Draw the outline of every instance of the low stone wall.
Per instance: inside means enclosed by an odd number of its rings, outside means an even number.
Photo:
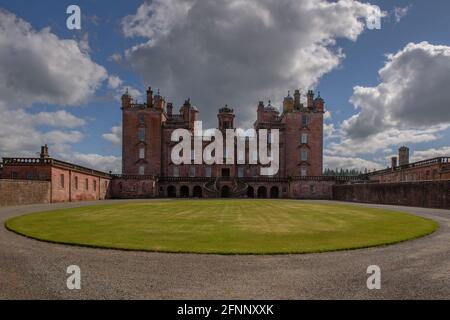
[[[0,206],[10,206],[31,204],[46,203],[50,203],[51,193],[51,183],[48,181],[38,181],[16,180],[12,180],[0,179]]]
[[[398,205],[450,209],[450,180],[442,181],[428,181],[414,182],[392,183],[379,183],[336,185],[332,186],[332,196],[334,200],[345,201],[369,203]]]
[[[111,198],[120,199],[147,198],[151,198],[155,197],[156,193],[156,181],[150,178],[146,179],[138,178],[140,177],[133,178],[127,177],[129,178],[116,178],[110,181],[110,192],[109,194]]]

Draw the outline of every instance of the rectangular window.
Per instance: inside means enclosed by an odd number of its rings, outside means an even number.
[[[195,177],[196,173],[196,168],[193,166],[190,167],[189,176],[191,177]]]
[[[33,173],[32,172],[28,172],[27,175],[27,180],[32,180],[33,178]]]
[[[302,125],[303,127],[307,127],[309,124],[309,116],[307,115],[302,115]]]
[[[93,190],[96,191],[97,189],[97,182],[95,179],[93,182]]]
[[[78,190],[78,177],[76,177],[78,176],[74,177],[74,181],[75,189]]]
[[[244,167],[238,167],[238,177],[244,177]]]
[[[63,188],[64,188],[65,183],[64,182],[64,177],[65,179],[64,174],[61,174],[60,177],[60,187]]]
[[[173,176],[175,177],[179,177],[179,168],[178,166],[174,166],[173,169]]]
[[[88,191],[89,189],[89,180],[87,179],[85,179],[85,190]]]
[[[139,165],[139,175],[144,175],[145,173],[145,168],[142,164],[140,167]]]
[[[205,167],[205,176],[207,177],[211,177],[211,167]]]
[[[11,179],[18,179],[18,173],[16,172],[12,172],[11,175]]]
[[[146,141],[145,140],[145,128],[139,128],[138,133],[138,137],[140,142]]]
[[[139,149],[139,159],[144,159],[145,157],[145,149],[146,148],[142,147],[140,148]]]
[[[139,119],[139,123],[141,124],[144,124],[145,122],[145,118],[144,114],[140,114],[138,115]]]
[[[191,149],[191,161],[194,161],[195,159],[195,150]]]
[[[301,136],[301,143],[303,144],[307,144],[308,142],[308,134],[306,133],[302,133]]]
[[[302,150],[301,151],[301,161],[307,161],[308,159],[308,150],[304,149]]]

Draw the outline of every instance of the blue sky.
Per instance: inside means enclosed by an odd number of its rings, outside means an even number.
[[[291,84],[296,83],[295,74],[274,85],[286,87],[275,90],[266,89],[270,86],[270,80],[261,80],[247,88],[244,83],[231,88],[233,99],[227,90],[229,84],[220,82],[224,79],[239,78],[239,69],[226,71],[227,75],[220,75],[221,69],[214,70],[218,78],[206,75],[191,80],[181,73],[196,70],[208,69],[208,65],[202,65],[197,58],[187,58],[186,63],[194,64],[195,69],[182,70],[178,79],[175,66],[179,66],[178,55],[168,56],[164,44],[183,36],[182,31],[194,39],[202,38],[201,29],[194,29],[200,25],[190,21],[185,27],[193,26],[189,31],[177,29],[177,22],[171,22],[168,29],[160,33],[158,21],[149,26],[136,12],[143,5],[143,1],[41,1],[37,3],[22,0],[10,1],[0,0],[0,8],[30,24],[33,30],[37,32],[48,27],[58,40],[72,39],[80,43],[87,41],[89,48],[85,53],[92,63],[104,68],[105,75],[95,83],[95,91],[86,99],[80,99],[67,105],[55,102],[56,98],[30,100],[22,104],[5,100],[4,110],[14,110],[23,109],[25,113],[33,115],[42,112],[53,113],[61,109],[84,121],[83,125],[61,128],[62,132],[80,132],[76,141],[54,139],[56,156],[105,169],[121,170],[116,166],[120,162],[121,148],[103,136],[121,123],[120,107],[117,97],[121,89],[128,87],[144,92],[147,85],[161,88],[162,94],[179,106],[188,94],[200,109],[207,124],[214,125],[216,111],[224,102],[233,105],[238,111],[238,125],[247,126],[255,115],[257,101],[271,99],[279,107],[283,97],[280,90],[284,92],[295,89]],[[380,84],[379,70],[384,66],[387,60],[386,54],[394,54],[404,50],[408,43],[419,44],[426,40],[430,46],[415,47],[398,58],[399,63],[394,66],[401,68],[401,62],[421,56],[417,52],[429,52],[436,46],[450,46],[450,21],[448,17],[450,2],[444,0],[418,1],[359,1],[364,4],[378,5],[388,15],[382,19],[381,30],[366,30],[358,32],[357,39],[352,39],[341,30],[333,30],[340,20],[349,19],[345,12],[317,27],[331,29],[329,37],[337,42],[328,46],[334,54],[340,49],[344,56],[336,63],[325,69],[310,70],[303,66],[298,67],[299,73],[310,74],[318,79],[312,83],[298,78],[298,86],[304,91],[308,85],[320,91],[332,116],[325,121],[335,129],[325,141],[326,164],[331,167],[385,167],[388,159],[401,144],[406,144],[416,151],[416,157],[449,154],[449,128],[450,118],[444,110],[442,119],[420,124],[412,117],[404,122],[394,117],[386,110],[386,118],[374,120],[368,127],[383,123],[383,128],[367,137],[357,131],[356,124],[350,123],[342,130],[342,123],[363,109],[367,118],[371,118],[370,113],[376,112],[377,103],[383,104],[383,108],[391,108],[382,101],[374,101],[369,97],[361,95],[371,101],[357,109],[349,100],[354,94],[354,86],[374,88]],[[370,150],[356,151],[345,146],[357,143],[372,144],[383,137],[381,130],[394,132],[392,123],[402,126],[398,136],[406,137]],[[80,5],[82,13],[82,29],[78,31],[66,29],[66,7],[72,4]],[[0,157],[15,154],[28,155],[33,152],[32,146],[5,147],[5,139],[14,139],[0,129]],[[234,62],[249,58],[235,50],[225,51],[215,61]],[[163,78],[161,70],[151,62],[155,60],[160,61],[160,65],[170,66],[178,81],[172,86],[171,78]],[[53,131],[55,126],[48,122],[44,121],[34,125],[34,133],[38,135]],[[257,74],[258,78],[271,77],[272,68],[261,67],[261,74],[249,72],[249,76]],[[135,16],[135,23],[127,33],[123,23],[125,16]],[[205,97],[211,89],[218,90],[225,87],[223,96],[217,95],[217,106],[213,97]],[[221,18],[213,6],[201,8],[195,10],[209,12],[213,18]],[[124,57],[124,52],[137,45],[145,45],[128,58]],[[121,84],[113,88],[107,84],[110,77],[120,77]],[[433,127],[430,138],[417,138],[421,142],[415,143],[415,135],[423,136],[423,132]],[[396,19],[395,9],[408,8],[400,19]],[[250,37],[229,40],[231,44],[253,39],[249,30]],[[412,85],[401,94],[417,91],[409,80],[404,86]],[[155,9],[149,1],[147,5],[149,18]],[[437,100],[450,107],[446,95]],[[118,54],[123,58],[118,62],[110,58],[114,54]],[[190,51],[190,42],[186,41],[182,50]],[[271,34],[269,29],[266,45],[271,46]],[[282,48],[278,48],[267,53],[276,55]],[[305,29],[304,33],[313,32],[321,34],[318,30]],[[173,50],[180,50],[176,41],[172,44]],[[173,11],[176,18],[180,13],[177,6]],[[148,41],[155,41],[153,46],[144,47]],[[289,28],[285,34],[300,32]],[[176,90],[185,86],[192,91]],[[275,4],[267,4],[267,8],[274,8]],[[244,100],[237,97],[252,95]],[[8,60],[0,58],[0,65]],[[405,112],[409,114],[407,106],[403,106]],[[360,19],[357,13],[349,13]],[[406,72],[408,66],[398,72]],[[422,63],[419,59],[413,66]],[[349,25],[354,25],[354,21],[348,21]],[[9,31],[0,28],[1,33]],[[210,81],[202,84],[204,78]],[[431,53],[427,59],[435,57]],[[431,92],[434,96],[442,94]],[[109,157],[105,163],[103,157]],[[208,39],[207,34],[201,39]]]

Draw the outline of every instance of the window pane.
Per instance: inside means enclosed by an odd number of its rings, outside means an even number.
[[[139,166],[139,175],[144,175],[145,173],[145,167],[143,166]]]
[[[139,157],[140,159],[144,159],[145,157],[145,148],[140,148],[139,151]]]
[[[139,141],[144,141],[145,139],[145,128],[139,128],[138,135],[139,133]]]
[[[173,167],[173,175],[174,177],[178,177],[179,175],[179,167]]]

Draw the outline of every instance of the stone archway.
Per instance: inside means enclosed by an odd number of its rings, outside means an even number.
[[[230,196],[230,190],[229,186],[223,186],[221,189],[221,197],[224,198],[229,198]]]
[[[176,196],[176,187],[172,185],[167,188],[167,196],[170,198],[175,198]]]
[[[198,198],[202,198],[202,187],[200,186],[194,186],[193,191],[193,197]]]
[[[180,197],[184,198],[188,198],[189,196],[189,187],[184,185],[185,186],[181,186],[180,191]]]
[[[273,186],[270,190],[270,198],[279,198],[279,188],[277,186]]]
[[[260,198],[267,198],[267,188],[264,186],[260,186],[258,189],[257,193],[257,197]]]

